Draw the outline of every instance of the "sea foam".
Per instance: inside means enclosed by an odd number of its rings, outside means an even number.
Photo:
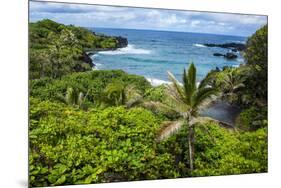
[[[152,86],[158,86],[164,84],[171,84],[171,82],[167,81],[154,78],[146,77],[146,79],[150,82]]]
[[[237,43],[246,44],[246,41],[243,41],[238,40],[234,41],[231,41]]]
[[[93,54],[95,55],[91,55],[92,62],[94,65],[95,66],[91,69],[94,70],[100,70],[102,66],[102,64],[95,62],[95,60],[98,56],[98,54]]]
[[[193,46],[200,47],[206,47],[206,46],[202,44],[196,44],[198,43],[194,44],[193,45]]]
[[[167,81],[159,79],[148,77],[146,77],[146,80],[150,82],[152,86],[157,87],[155,86],[159,86],[163,84],[172,84],[172,82],[171,81]],[[196,83],[197,87],[199,86],[200,82],[198,82]],[[182,86],[183,86],[183,85],[180,81],[178,84]]]
[[[137,48],[133,45],[129,44],[128,46],[124,48],[120,48],[116,50],[108,51],[103,51],[99,52],[99,54],[110,55],[114,55],[131,54],[149,54],[152,52],[149,50]]]

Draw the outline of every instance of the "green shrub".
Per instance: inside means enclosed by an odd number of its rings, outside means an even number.
[[[215,123],[209,123],[196,127],[195,150],[195,168],[191,175],[188,169],[188,152],[187,131],[186,126],[176,134],[162,142],[158,146],[158,153],[170,153],[173,157],[175,167],[180,175],[180,177],[199,176],[205,176],[224,175],[237,174],[254,173],[267,172],[267,129],[262,129],[252,132],[238,133],[221,127]],[[206,128],[202,128],[203,125]]]
[[[165,86],[161,85],[162,86],[153,87],[146,90],[145,94],[145,98],[150,101],[154,101],[163,102],[165,97]]]
[[[177,177],[178,175],[172,167],[171,157],[168,153],[160,154],[155,153],[155,137],[159,128],[159,120],[154,117],[151,112],[140,108],[135,108],[128,110],[122,107],[107,108],[103,110],[99,109],[93,109],[87,112],[76,109],[60,104],[52,103],[47,101],[41,102],[37,99],[30,98],[30,125],[29,130],[30,146],[29,150],[30,180],[30,186],[37,186],[61,185],[121,181],[149,179],[153,179]]]
[[[67,88],[74,88],[79,91],[84,93],[84,94],[88,93],[87,100],[93,104],[97,105],[105,101],[105,97],[104,90],[108,84],[115,83],[122,83],[126,85],[124,86],[130,85],[134,86],[144,95],[145,90],[151,87],[150,83],[142,76],[132,75],[128,74],[123,71],[119,70],[99,70],[97,71],[92,71],[81,73],[76,73],[69,75],[65,76],[61,79],[50,79],[48,78],[32,80],[30,82],[30,95],[33,97],[40,98],[41,100],[45,100],[58,101],[58,95],[65,95]]]
[[[197,154],[195,158],[195,164],[196,168],[193,173],[194,176],[225,175],[232,174],[258,173],[263,172],[267,172],[267,129],[261,129],[256,132],[238,134],[234,132],[221,128],[215,124],[207,124],[208,131],[210,136],[206,135],[206,132],[201,130],[197,130],[196,147]]]
[[[236,123],[238,128],[242,130],[253,131],[251,130],[256,130],[260,128],[267,127],[267,109],[265,108],[260,108],[252,107],[248,109],[242,111],[237,118]]]

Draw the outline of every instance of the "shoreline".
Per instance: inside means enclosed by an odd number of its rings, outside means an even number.
[[[103,64],[99,64],[95,62],[94,61],[94,56],[99,54],[99,52],[113,52],[113,53],[121,49],[123,49],[127,48],[131,46],[132,47],[135,45],[133,44],[126,43],[126,45],[121,46],[123,47],[109,48],[103,48],[89,49],[85,50],[85,52],[92,62],[92,69],[93,71],[98,70],[108,70],[106,69],[98,69],[97,66]],[[145,78],[152,86],[153,87],[157,87],[164,84],[168,84],[172,83],[168,80],[161,79],[148,76],[141,74],[130,73],[128,74],[133,74],[141,76]],[[242,57],[235,60],[240,63],[237,65],[225,65],[229,67],[237,68],[244,64],[244,58]],[[239,44],[241,43],[236,43],[232,42],[234,43],[227,43],[217,44],[215,45],[234,44]],[[204,44],[201,44],[205,46],[203,47],[209,47]],[[214,69],[211,69],[207,72],[209,72]],[[200,82],[197,82],[198,86]],[[120,37],[121,38],[125,39],[126,38]],[[118,54],[113,54],[116,55],[120,55]],[[212,47],[212,46],[210,47],[211,49]],[[223,69],[223,68],[224,67],[220,68]],[[222,48],[224,48],[223,46]],[[122,54],[121,52],[120,54]],[[124,54],[126,54],[125,52]],[[239,52],[240,54],[240,51]]]

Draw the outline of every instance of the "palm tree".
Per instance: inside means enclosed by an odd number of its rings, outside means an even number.
[[[231,103],[229,104],[233,104],[235,100],[237,100],[238,95],[237,95],[236,91],[241,88],[246,86],[242,83],[245,81],[245,77],[242,76],[242,75],[235,73],[235,68],[234,70],[233,68],[229,70],[224,78],[223,82],[224,98],[225,98]]]
[[[104,91],[107,99],[109,103],[112,103],[117,106],[122,105],[126,105],[124,106],[130,107],[134,106],[142,101],[143,98],[139,90],[137,90],[134,86],[130,85],[125,85],[124,83],[120,82],[112,82],[114,83],[109,83],[106,87]]]
[[[184,68],[183,78],[183,82],[182,84],[176,79],[172,73],[168,72],[169,79],[172,83],[167,86],[167,95],[169,99],[168,105],[160,104],[161,107],[170,108],[177,112],[182,118],[181,120],[166,123],[165,127],[161,130],[157,141],[164,139],[173,133],[177,130],[180,129],[183,124],[187,124],[188,128],[188,143],[189,153],[188,151],[189,159],[189,166],[191,171],[195,168],[193,163],[194,159],[194,152],[195,132],[194,128],[197,123],[205,119],[199,116],[199,110],[209,104],[213,101],[216,93],[216,90],[212,87],[202,82],[197,86],[196,79],[196,69],[193,63],[189,67],[187,73]]]
[[[86,98],[88,94],[88,91],[86,95],[83,94],[83,92],[79,92],[79,91],[72,88],[72,87],[68,87],[65,96],[59,95],[59,99],[63,102],[69,105],[83,109],[84,109],[84,103]]]

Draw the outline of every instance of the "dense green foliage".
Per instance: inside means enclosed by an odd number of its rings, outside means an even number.
[[[88,59],[85,63],[85,58],[89,58],[86,54],[85,50],[89,49],[94,50],[98,48],[107,49],[117,48],[118,41],[115,37],[99,36],[84,28],[72,26],[73,25],[67,26],[47,19],[34,23],[30,23],[29,27],[30,53],[30,79],[46,77],[59,78],[62,76],[70,73],[91,70],[92,64]]]
[[[238,134],[220,127],[216,124],[212,123],[205,125],[208,129],[208,135],[204,129],[196,128],[195,159],[195,170],[190,174],[189,168],[186,164],[187,158],[187,129],[183,128],[179,133],[156,145],[155,140],[162,120],[157,118],[150,112],[141,108],[134,108],[127,110],[123,107],[114,107],[103,109],[92,109],[86,112],[66,105],[47,101],[41,102],[37,99],[31,98],[30,103],[32,107],[30,114],[30,131],[29,135],[30,141],[30,183],[34,186],[61,185],[134,180],[168,178],[195,176],[263,172],[267,172],[267,134],[266,129],[260,129],[256,132]]]
[[[262,106],[267,105],[268,77],[268,28],[266,24],[265,26],[260,29],[252,36],[248,39],[247,44],[247,48],[245,52],[245,57],[247,64],[251,69],[249,71],[249,75],[246,80],[245,83],[246,86],[244,92],[254,98],[253,104],[255,105]]]
[[[204,129],[199,126],[196,127],[195,160],[195,170],[190,174],[187,167],[184,163],[184,161],[188,161],[187,153],[188,145],[186,133],[188,132],[186,127],[182,128],[179,133],[176,134],[161,143],[158,147],[158,152],[161,153],[170,152],[174,157],[175,167],[182,176],[202,176],[236,174],[250,173],[267,172],[267,129],[260,129],[255,132],[248,132],[237,134],[237,133],[220,127],[214,123],[204,124]]]
[[[251,108],[243,110],[240,114],[236,121],[236,126],[242,130],[246,130],[250,131],[259,129],[260,128],[267,127],[268,122],[266,116],[267,118],[267,108],[263,108],[259,109],[256,107],[251,107]]]
[[[255,173],[263,172],[267,172],[267,129],[261,129],[256,132],[250,133],[242,133],[238,134],[218,127],[214,124],[208,124],[210,125],[205,125],[208,129],[210,136],[206,136],[206,132],[201,130],[196,132],[197,136],[196,145],[196,149],[197,153],[195,161],[196,169],[194,172],[195,177],[196,176],[223,175],[232,174]]]
[[[140,108],[135,108],[128,110],[122,107],[99,109],[93,109],[87,112],[63,105],[46,101],[42,102],[36,99],[31,98],[30,131],[29,135],[30,139],[30,176],[32,185],[37,186],[102,182],[134,180],[176,177],[177,173],[172,168],[172,161],[168,153],[156,154],[155,149],[155,136],[159,127],[159,119],[155,118],[151,112]]]
[[[55,79],[47,78],[32,80],[30,83],[30,95],[41,99],[42,100],[60,101],[60,95],[65,95],[68,88],[74,88],[78,92],[82,92],[85,96],[87,92],[86,102],[91,102],[87,105],[93,105],[98,106],[102,103],[111,104],[115,104],[115,100],[108,99],[108,86],[120,84],[124,85],[124,87],[129,86],[133,86],[137,88],[140,94],[143,94],[147,88],[151,88],[150,83],[144,78],[140,76],[127,74],[123,71],[119,70],[103,70],[99,71],[92,71],[81,73],[76,73],[69,75],[65,76],[61,79]]]
[[[194,65],[183,75],[183,85],[179,84],[170,73],[170,78],[174,84],[154,87],[142,76],[128,74],[121,70],[104,70],[86,71],[92,68],[80,58],[85,49],[108,48],[115,48],[116,42],[115,38],[96,35],[85,29],[72,26],[66,26],[47,19],[30,25],[30,79],[29,170],[30,186],[64,185],[169,178],[267,172],[267,82],[261,83],[260,77],[266,80],[267,70],[267,40],[267,33],[266,26],[255,33],[248,41],[245,56],[247,63],[237,68],[226,67],[222,70],[212,70],[197,87],[196,82],[196,69]],[[199,109],[207,104],[209,97],[218,91],[223,100],[240,107],[242,111],[237,119],[237,131],[222,128],[216,121],[206,120],[200,122]],[[177,122],[181,122],[181,129],[173,131],[169,130],[167,125],[178,126]],[[257,83],[263,90],[248,86]],[[194,160],[193,169],[190,168],[190,160]],[[165,132],[165,137],[159,138]]]

